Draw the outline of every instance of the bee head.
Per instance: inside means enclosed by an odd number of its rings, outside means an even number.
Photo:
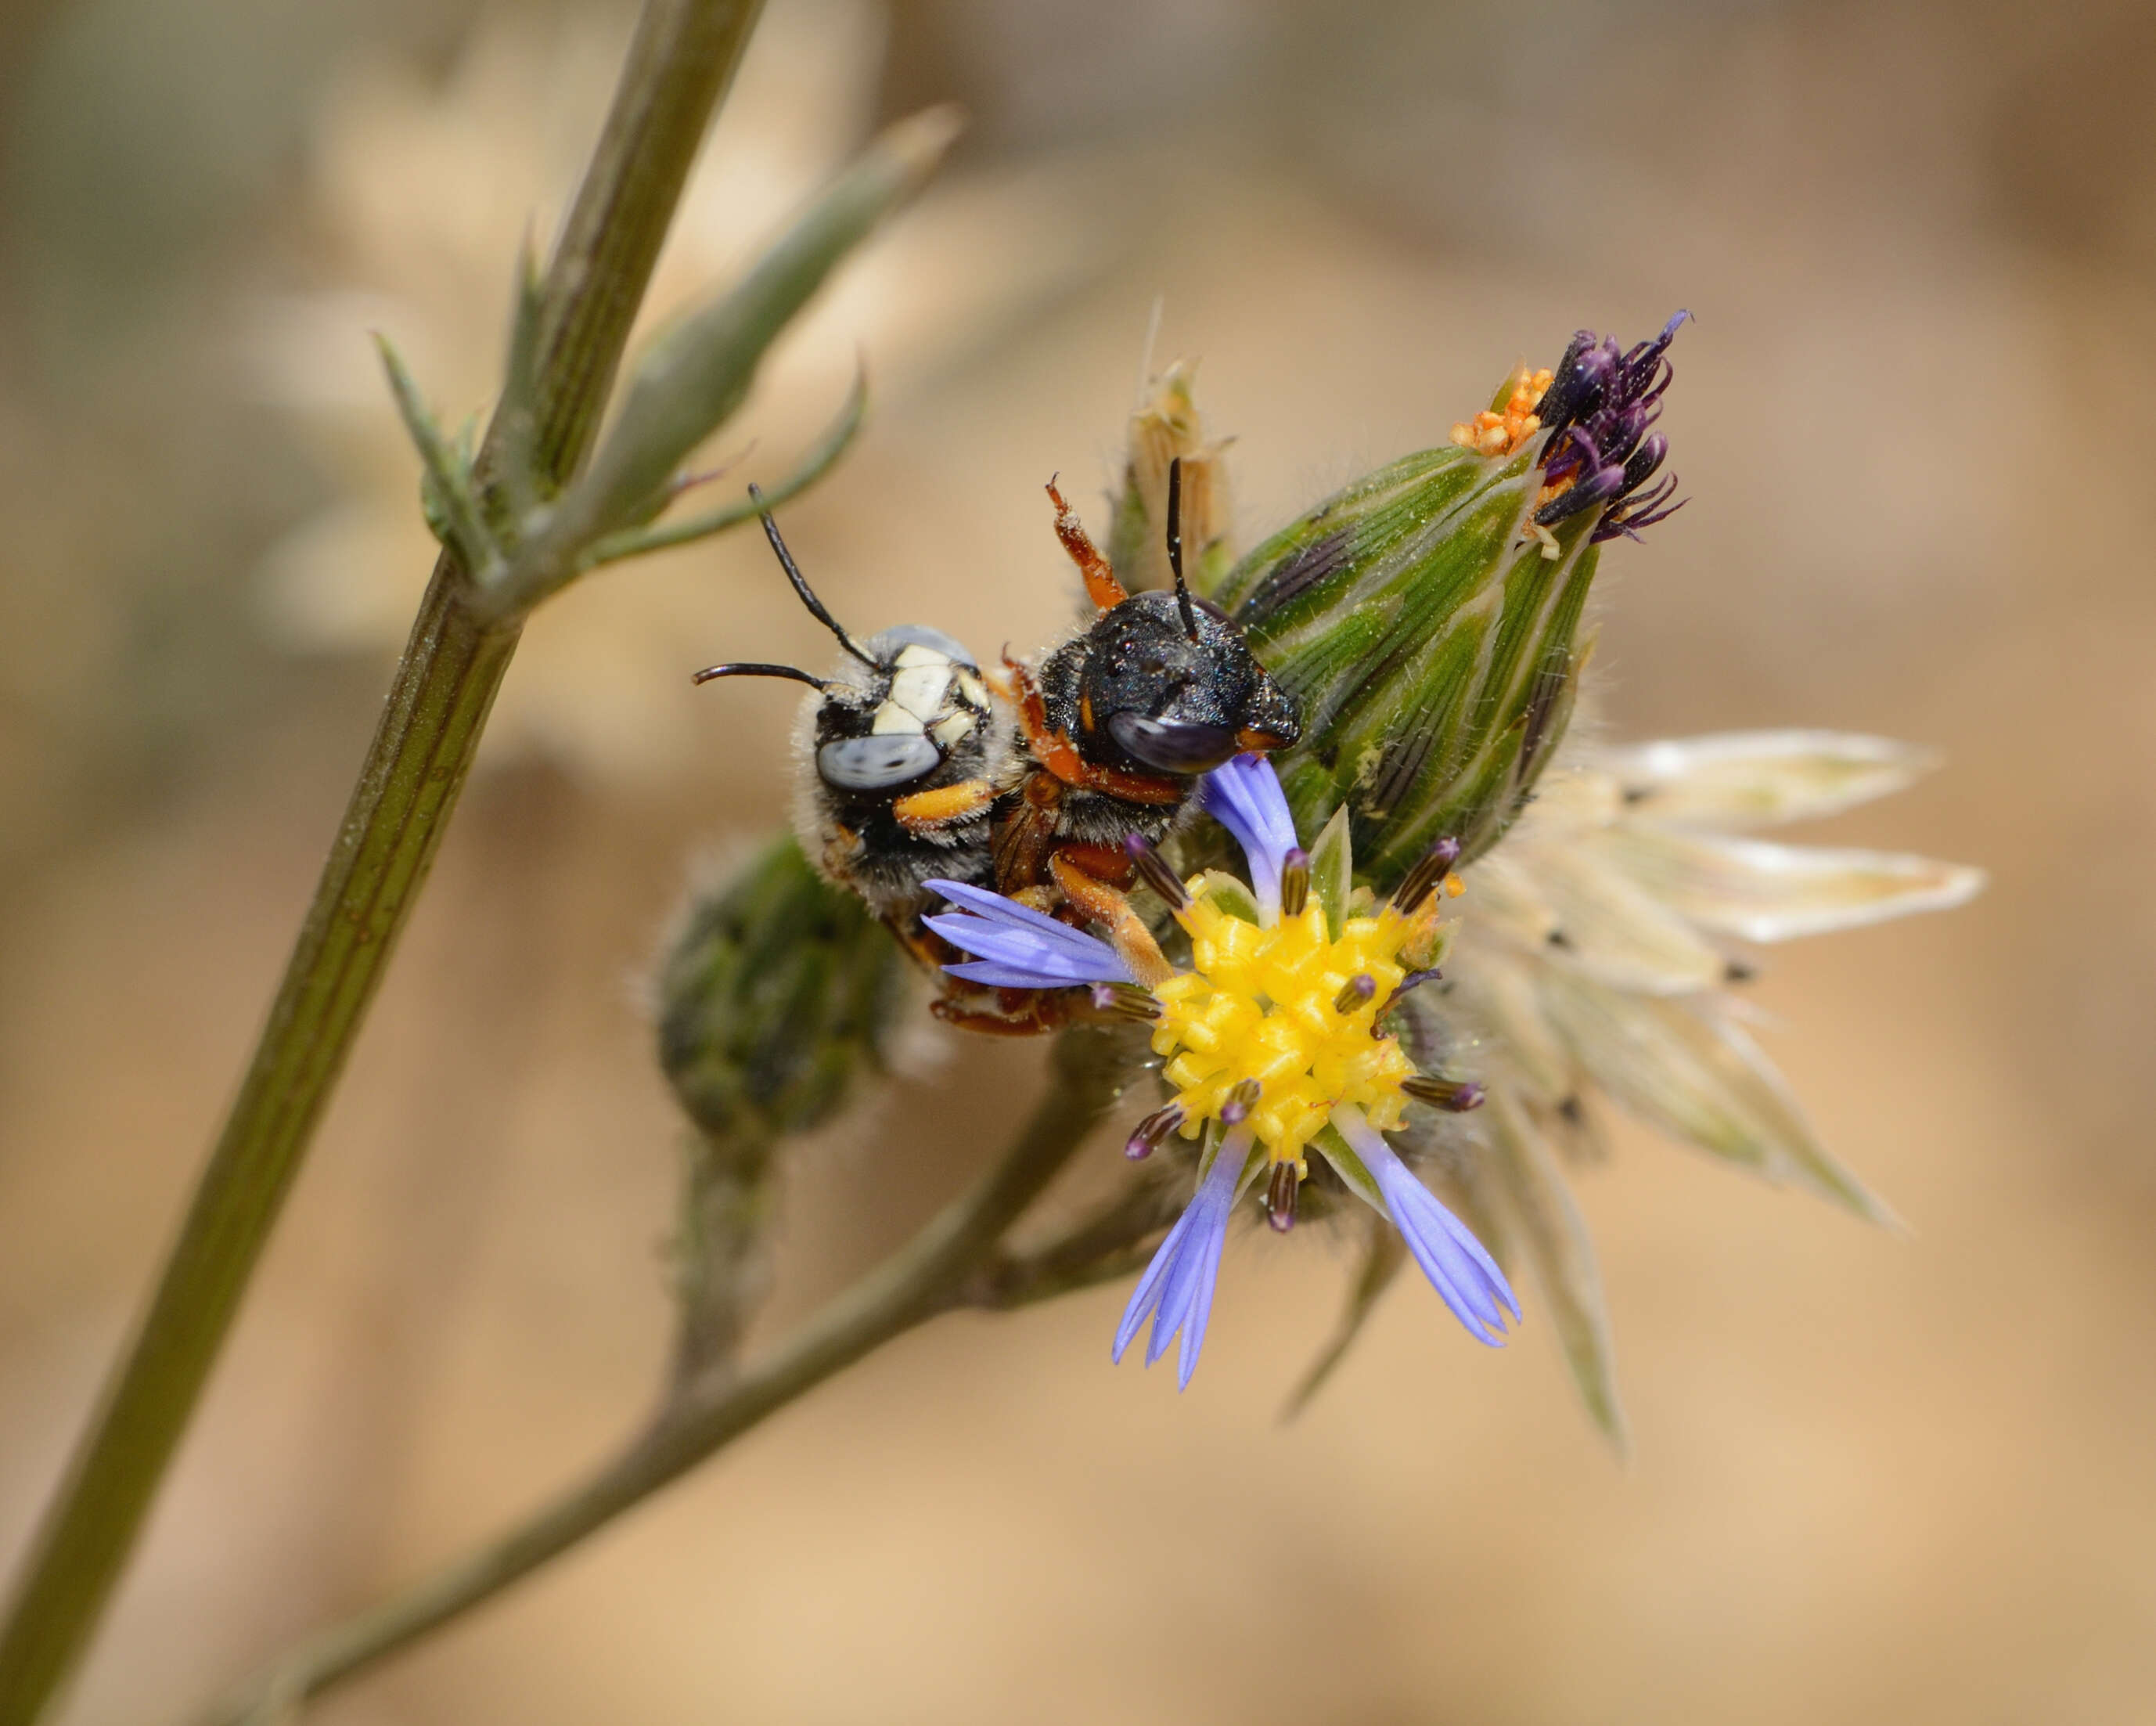
[[[1300,732],[1300,717],[1295,701],[1255,660],[1240,629],[1214,605],[1172,593],[1155,592],[1136,595],[1100,616],[1084,637],[1078,723],[1091,742],[1088,754],[1141,770],[1188,777],[1209,771],[1244,750],[1264,753],[1292,745]]]

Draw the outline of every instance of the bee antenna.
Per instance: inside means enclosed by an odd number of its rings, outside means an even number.
[[[798,681],[821,690],[829,687],[828,682],[797,668],[785,665],[757,662],[736,662],[711,666],[693,674],[692,683],[698,685],[721,677],[737,676],[754,676],[779,677]]]
[[[809,613],[832,632],[845,651],[873,670],[880,670],[877,661],[855,643],[814,593],[790,554],[771,512],[763,506],[763,494],[753,482],[747,488],[752,501],[757,505],[760,519],[770,544],[793,587]]]
[[[1173,458],[1168,466],[1166,519],[1166,546],[1179,609],[1186,632],[1191,641],[1198,641],[1199,634],[1194,604],[1184,575],[1181,527],[1182,458]]]

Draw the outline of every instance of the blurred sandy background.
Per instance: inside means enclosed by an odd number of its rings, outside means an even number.
[[[831,409],[865,342],[880,401],[859,453],[787,522],[803,563],[859,629],[930,618],[987,649],[1039,639],[1065,592],[1038,485],[1056,469],[1099,511],[1155,295],[1234,458],[1246,542],[1370,462],[1436,439],[1518,359],[1550,360],[1580,322],[1636,336],[1689,306],[1667,427],[1691,507],[1606,562],[1605,709],[1620,736],[1818,723],[1938,745],[1946,769],[1833,834],[1986,864],[1995,885],[1973,909],[1773,953],[1770,1042],[1840,1153],[1911,1221],[1899,1240],[1631,1132],[1581,1187],[1611,1297],[1636,1454],[1620,1467],[1578,1414],[1545,1326],[1487,1355],[1404,1286],[1310,1415],[1283,1429],[1276,1405],[1330,1323],[1342,1266],[1314,1232],[1292,1251],[1231,1251],[1204,1369],[1191,1390],[1106,1360],[1119,1289],[1008,1321],[946,1320],[814,1396],[534,1584],[322,1708],[331,1723],[567,1722],[2130,1722],[2156,1718],[2156,918],[2145,860],[2156,838],[2156,598],[2143,433],[2156,387],[2156,10],[2083,6],[1226,0],[775,0],[660,296],[702,286],[880,117],[956,95],[978,123],[942,190],[822,306],[737,431],[769,474]],[[427,557],[363,332],[388,327],[453,414],[482,404],[517,234],[559,208],[627,28],[619,8],[388,0],[17,0],[0,17],[0,1540],[8,1568],[178,1212],[312,886]],[[824,652],[749,538],[593,581],[533,625],[471,794],[69,1721],[175,1720],[280,1642],[491,1530],[594,1460],[643,1410],[665,1348],[660,1268],[678,1133],[636,988],[693,855],[740,842],[783,808],[784,691],[687,684],[707,659]],[[1038,1051],[973,1045],[801,1155],[773,1323],[803,1311],[937,1205],[1020,1108]]]

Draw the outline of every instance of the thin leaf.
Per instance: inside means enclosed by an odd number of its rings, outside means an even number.
[[[1310,850],[1311,891],[1324,909],[1330,937],[1337,941],[1349,912],[1349,899],[1353,891],[1353,855],[1348,811],[1344,806],[1336,810]]]
[[[633,518],[637,508],[661,491],[682,460],[741,407],[767,347],[842,259],[924,184],[960,129],[955,109],[928,110],[888,129],[821,193],[737,286],[688,316],[653,345],[636,367],[613,429],[586,475],[562,500],[537,577],[542,583],[567,578],[548,573],[571,566],[582,549]]]
[[[1491,1153],[1486,1163],[1512,1225],[1506,1231],[1530,1266],[1550,1312],[1577,1390],[1590,1418],[1622,1457],[1629,1452],[1628,1436],[1616,1380],[1607,1308],[1591,1239],[1562,1173],[1559,1159],[1527,1106],[1505,1086],[1494,1086],[1483,1117]]]
[[[675,546],[720,533],[757,518],[762,509],[776,509],[806,491],[827,474],[850,447],[864,424],[869,399],[865,367],[859,369],[845,403],[816,444],[778,485],[766,489],[762,506],[751,499],[679,521],[609,537],[597,542],[586,555],[588,565],[596,566]]]
[[[537,409],[540,331],[543,307],[541,280],[529,231],[520,245],[503,391],[494,421],[493,471],[498,473],[513,522],[521,525],[539,501],[542,490],[537,448]]]
[[[499,560],[495,546],[485,525],[470,482],[469,467],[442,435],[413,376],[389,338],[377,331],[374,337],[401,417],[424,461],[426,515],[439,536],[456,552],[470,577],[484,580]]]

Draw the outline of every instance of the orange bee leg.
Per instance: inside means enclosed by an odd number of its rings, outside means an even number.
[[[1045,489],[1056,510],[1055,531],[1065,551],[1080,570],[1090,599],[1103,613],[1126,601],[1128,596],[1106,557],[1099,552],[1051,479]]]
[[[1106,931],[1110,941],[1137,982],[1148,985],[1165,980],[1174,973],[1145,924],[1120,890],[1086,871],[1066,852],[1059,852],[1050,860],[1050,874],[1069,904]]]
[[[995,790],[987,779],[972,778],[941,788],[912,794],[896,799],[891,808],[895,819],[911,834],[923,835],[984,810],[994,802]]]
[[[1006,657],[1005,670],[1013,686],[1026,745],[1043,768],[1067,785],[1092,790],[1131,803],[1165,807],[1182,801],[1189,789],[1185,782],[1086,763],[1072,739],[1050,725],[1040,691],[1024,666]]]

